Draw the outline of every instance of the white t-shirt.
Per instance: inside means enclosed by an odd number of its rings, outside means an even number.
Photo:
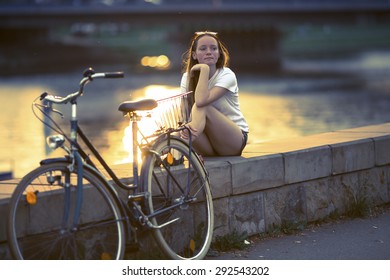
[[[244,117],[240,109],[238,98],[238,86],[236,77],[233,71],[230,68],[225,67],[217,69],[214,75],[210,78],[208,86],[209,90],[216,86],[224,88],[229,90],[225,95],[218,99],[213,102],[212,104],[217,110],[221,112],[237,124],[241,130],[245,132],[249,132],[249,129]],[[183,93],[188,91],[187,86],[187,73],[184,73],[181,80],[181,92]]]

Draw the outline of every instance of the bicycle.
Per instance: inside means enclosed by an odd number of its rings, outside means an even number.
[[[123,72],[96,73],[90,67],[84,73],[80,83],[79,90],[64,97],[54,96],[44,92],[33,103],[33,111],[36,117],[59,134],[47,137],[47,144],[54,149],[61,147],[66,153],[65,157],[44,159],[40,162],[40,166],[23,177],[17,186],[10,200],[7,227],[8,243],[13,257],[17,259],[124,259],[125,250],[139,247],[139,238],[148,230],[152,231],[154,238],[166,257],[174,259],[201,259],[205,257],[210,246],[213,232],[214,217],[212,197],[207,172],[202,161],[192,148],[192,141],[186,142],[175,135],[181,130],[186,129],[184,123],[179,123],[176,127],[160,126],[153,135],[144,136],[137,125],[139,121],[153,112],[163,100],[146,99],[122,102],[118,109],[125,115],[129,116],[132,128],[133,152],[133,180],[128,185],[122,182],[104,160],[80,128],[77,116],[77,100],[84,92],[85,85],[99,78],[124,78]],[[50,115],[54,113],[62,113],[52,105],[71,104],[70,132],[66,134]],[[80,144],[80,139],[109,175],[110,181],[98,169],[85,149]],[[181,112],[166,112],[165,120],[173,118]],[[182,94],[175,99],[182,103],[189,95]],[[138,148],[142,153],[142,165],[139,171]],[[118,190],[126,190],[126,197],[122,198]]]

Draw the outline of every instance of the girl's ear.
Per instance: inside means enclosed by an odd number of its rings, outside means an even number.
[[[192,53],[192,57],[195,61],[197,58],[196,53],[193,51]]]

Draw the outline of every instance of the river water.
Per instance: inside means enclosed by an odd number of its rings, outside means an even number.
[[[250,126],[249,143],[259,143],[276,139],[293,137],[386,122],[390,122],[390,51],[368,51],[344,58],[297,60],[284,60],[284,74],[276,76],[237,73],[239,83],[241,108]],[[44,125],[34,117],[31,110],[31,102],[44,91],[61,95],[76,91],[82,73],[67,73],[67,74],[14,77],[0,78],[0,171],[12,169],[15,177],[20,177],[38,165],[40,159],[54,155],[46,150]],[[152,96],[157,98],[167,92],[179,92],[180,73],[159,72],[151,74],[140,74],[126,73],[126,79],[104,80],[96,80],[87,87],[85,95],[79,100],[79,110],[80,124],[106,160],[112,164],[126,161],[129,157],[128,146],[123,143],[129,122],[117,110],[118,105],[123,101],[144,96]],[[58,108],[65,114],[64,121],[69,115],[69,105]]]

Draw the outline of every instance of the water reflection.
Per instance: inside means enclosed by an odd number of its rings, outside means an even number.
[[[250,129],[249,139],[249,143],[260,143],[274,139],[297,136],[302,133],[294,127],[290,127],[292,122],[298,122],[302,120],[302,116],[295,116],[293,111],[288,109],[292,102],[281,96],[275,96],[259,95],[252,93],[240,92],[240,106],[245,115]]]
[[[1,114],[0,125],[0,138],[1,144],[0,146],[1,162],[6,163],[11,163],[15,169],[16,175],[21,175],[16,170],[27,170],[31,168],[32,160],[37,164],[37,159],[45,157],[45,150],[44,131],[43,124],[35,119],[32,115],[31,110],[31,103],[33,99],[41,93],[40,88],[28,86],[8,85],[10,86],[1,86],[0,93]]]

